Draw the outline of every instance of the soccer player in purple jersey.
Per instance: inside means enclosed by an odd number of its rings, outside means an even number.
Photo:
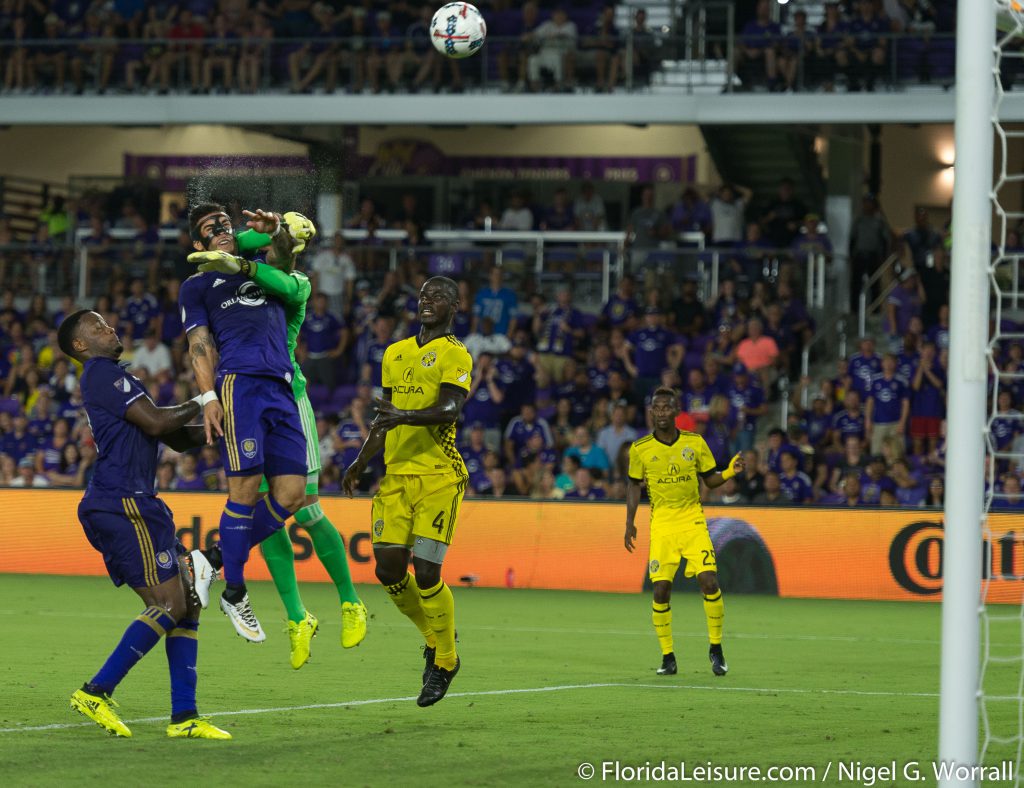
[[[170,670],[172,714],[166,735],[175,738],[231,739],[231,735],[198,716],[196,700],[199,611],[206,601],[195,596],[191,580],[192,572],[200,570],[198,555],[193,568],[178,539],[171,512],[156,496],[154,482],[160,441],[181,452],[203,444],[203,429],[185,426],[200,416],[200,406],[195,400],[162,409],[152,402],[141,383],[117,363],[124,349],[115,331],[98,313],[82,310],[67,316],[58,330],[58,344],[64,353],[82,363],[81,392],[98,453],[96,469],[77,512],[90,544],[101,553],[114,585],[128,584],[146,604],[146,610],[135,619],[98,673],[71,696],[71,706],[115,736],[129,737],[133,734],[119,717],[111,694],[137,662],[166,635],[166,653]]]
[[[199,387],[207,442],[219,441],[228,482],[228,499],[220,520],[220,549],[226,588],[220,599],[221,610],[229,617],[239,635],[252,642],[263,642],[266,636],[250,605],[243,572],[251,549],[284,526],[285,522],[305,504],[306,443],[291,386],[294,370],[288,353],[285,308],[249,277],[247,270],[234,274],[211,272],[195,274],[182,284],[179,299],[193,370]],[[203,203],[190,210],[189,225],[195,250],[237,254],[238,246],[229,217],[222,205]],[[259,211],[249,214],[252,228],[272,235],[271,255],[290,254],[293,242],[276,216]],[[260,482],[265,474],[270,492],[260,499]]]

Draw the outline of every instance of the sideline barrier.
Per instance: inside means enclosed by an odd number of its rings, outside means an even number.
[[[923,510],[848,510],[813,508],[708,507],[707,513],[724,589],[774,593],[788,597],[934,601],[940,599],[943,544],[942,513]],[[637,520],[639,535],[636,551],[630,556],[623,548],[624,504],[465,500],[454,542],[445,564],[445,577],[455,586],[463,576],[475,576],[477,586],[504,586],[512,576],[515,587],[622,592],[640,592],[646,577],[648,511],[643,506]],[[88,544],[76,517],[80,491],[0,491],[0,572],[69,575],[105,575],[101,558]],[[999,513],[988,518],[993,541],[985,547],[985,576],[989,578],[989,601],[1021,604],[1024,587],[1024,546],[1019,542],[1024,516]],[[370,500],[324,497],[321,505],[345,538],[355,582],[374,583],[370,530]],[[174,513],[180,537],[187,548],[212,543],[225,498],[222,493],[169,493],[161,496]],[[299,581],[327,582],[326,572],[313,555],[311,542],[301,529],[291,525]],[[254,550],[246,570],[250,579],[270,579],[259,551]]]

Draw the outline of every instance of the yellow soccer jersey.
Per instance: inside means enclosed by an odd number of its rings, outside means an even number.
[[[675,442],[670,445],[663,443],[652,434],[638,440],[630,446],[628,476],[635,481],[645,480],[653,514],[658,509],[701,509],[698,474],[716,470],[716,462],[703,437],[695,433],[680,431]]]
[[[420,347],[416,336],[392,344],[386,349],[382,363],[382,386],[391,391],[391,400],[398,409],[418,410],[434,406],[437,402],[442,384],[452,385],[468,391],[471,383],[472,359],[464,345],[451,335],[439,337]],[[401,425],[389,431],[386,437],[384,460],[389,474],[429,474],[448,473],[467,474],[464,462],[456,447],[456,426],[451,425],[415,426]]]

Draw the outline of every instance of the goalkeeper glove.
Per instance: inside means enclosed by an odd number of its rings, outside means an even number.
[[[202,251],[190,254],[186,259],[190,262],[198,265],[199,272],[215,272],[227,274],[236,274],[241,271],[244,263],[249,262],[242,258],[220,251]]]
[[[308,242],[316,236],[317,232],[316,228],[312,221],[300,213],[296,212],[285,212],[282,217],[290,235],[295,242],[292,249],[292,254],[296,255],[302,252],[305,248]]]

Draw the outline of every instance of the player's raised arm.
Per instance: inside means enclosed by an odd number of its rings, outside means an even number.
[[[699,473],[702,479],[707,487],[713,489],[720,486],[738,474],[743,473],[745,467],[745,463],[741,453],[737,453],[730,461],[728,466],[724,471],[720,472],[713,470]]]

